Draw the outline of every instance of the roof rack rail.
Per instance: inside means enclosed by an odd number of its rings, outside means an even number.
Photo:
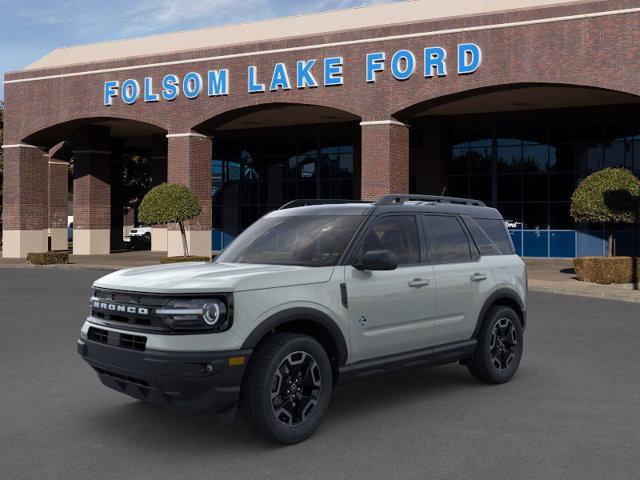
[[[464,198],[443,196],[427,195],[401,194],[388,194],[380,198],[376,203],[376,205],[383,205],[402,204],[408,201],[412,201],[432,203],[446,203],[485,207],[485,203],[479,200]]]
[[[279,207],[279,210],[306,206],[321,205],[339,204],[358,203],[372,203],[365,201],[358,200],[340,199],[297,199],[288,202]]]

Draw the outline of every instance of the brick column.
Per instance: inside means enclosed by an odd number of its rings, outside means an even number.
[[[4,164],[3,181],[3,242],[2,257],[7,258],[24,258],[29,253],[47,252],[48,248],[47,228],[48,218],[48,155],[36,146],[24,144],[3,145]]]
[[[152,138],[152,146],[150,159],[151,163],[152,188],[163,183],[167,182],[167,139],[164,135],[160,136],[159,135]],[[165,224],[157,226],[153,226],[151,234],[152,235],[151,248],[152,251],[166,252],[168,249],[168,230]]]
[[[167,135],[168,143],[168,182],[186,186],[196,195],[202,209],[202,214],[194,220],[187,222],[186,229],[190,255],[210,255],[212,250],[211,235],[212,221],[211,172],[212,142],[210,138],[196,133],[189,133],[171,134]],[[177,224],[169,225],[168,238],[168,256],[174,256],[183,255],[181,235]]]
[[[366,200],[374,200],[385,194],[392,193],[409,193],[409,134],[408,127],[403,123],[393,120],[385,120],[383,121],[364,121],[360,123],[362,131],[361,160],[362,167],[361,180],[361,199]]]
[[[51,241],[51,250],[68,250],[67,224],[68,180],[69,163],[50,157],[48,164],[48,177],[49,217],[48,224]]]
[[[111,169],[112,155],[108,128],[91,127],[79,131],[75,137],[73,154],[74,164],[74,192],[73,205],[74,217],[73,254],[84,255],[110,254],[111,216]]]

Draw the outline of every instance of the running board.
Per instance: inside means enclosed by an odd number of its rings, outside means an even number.
[[[474,339],[414,351],[357,362],[340,368],[338,383],[344,383],[372,377],[410,368],[420,368],[440,365],[455,362],[470,357],[474,352],[478,342]]]

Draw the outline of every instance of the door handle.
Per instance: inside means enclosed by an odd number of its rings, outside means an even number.
[[[482,281],[487,279],[487,275],[482,273],[477,272],[472,275],[471,274],[470,280],[476,282]]]
[[[424,286],[428,286],[430,284],[429,280],[417,278],[413,280],[408,282],[409,287],[416,288],[420,288]]]

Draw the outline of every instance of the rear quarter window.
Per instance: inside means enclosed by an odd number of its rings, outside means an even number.
[[[498,249],[500,253],[493,253],[495,254],[510,255],[514,253],[513,247],[507,231],[505,223],[502,219],[474,219],[478,226],[481,227],[484,232]]]

